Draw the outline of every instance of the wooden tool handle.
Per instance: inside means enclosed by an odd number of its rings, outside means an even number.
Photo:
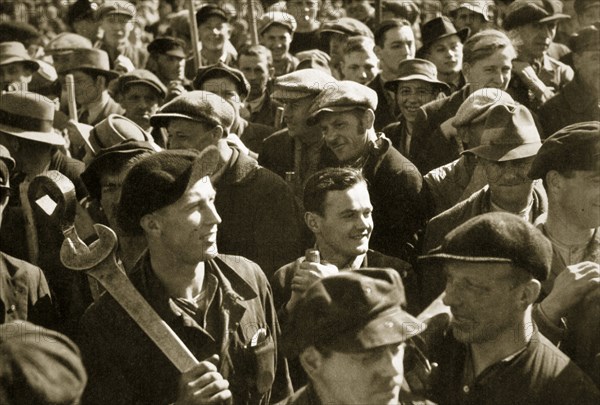
[[[74,76],[71,74],[67,74],[65,77],[67,92],[68,103],[69,117],[71,120],[78,121],[78,117],[76,101],[75,92],[75,85]]]

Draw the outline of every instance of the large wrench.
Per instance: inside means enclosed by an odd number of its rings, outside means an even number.
[[[60,256],[63,265],[72,270],[85,272],[99,282],[158,347],[179,371],[185,373],[199,362],[172,329],[154,310],[133,285],[116,257],[117,237],[113,230],[101,224],[93,224],[98,239],[88,245],[81,240],[75,227],[75,217],[77,202],[72,182],[58,171],[51,171],[35,178],[31,185],[39,196],[34,201],[51,217],[58,217],[65,239],[61,247]]]

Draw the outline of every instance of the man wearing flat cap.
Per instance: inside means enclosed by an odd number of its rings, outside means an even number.
[[[221,62],[229,66],[233,66],[236,63],[237,53],[229,41],[231,37],[232,28],[228,21],[228,17],[225,11],[217,5],[213,4],[206,4],[199,9],[196,13],[196,23],[198,27],[199,40],[202,45],[200,52],[201,62],[200,66],[206,66],[215,64]]]
[[[600,329],[597,321],[600,315],[600,186],[600,122],[594,121],[574,124],[563,128],[545,141],[532,165],[529,175],[532,179],[543,179],[548,196],[548,215],[539,219],[538,227],[552,243],[553,253],[551,270],[548,278],[542,285],[541,302],[534,307],[533,316],[541,331],[576,363],[600,386]]]
[[[309,383],[280,404],[284,405],[303,404],[400,404],[401,397],[400,389],[404,379],[403,362],[407,341],[424,329],[418,321],[402,309],[404,299],[400,277],[397,272],[390,269],[366,269],[344,272],[321,279],[308,288],[292,311],[283,331],[282,342],[284,353],[291,358],[298,356],[303,367],[309,378]]]
[[[181,84],[189,85],[188,80],[184,77],[186,59],[185,44],[179,39],[171,37],[160,37],[151,42],[148,46],[149,57],[146,68],[156,75],[165,86],[169,86],[173,82],[177,82]]]
[[[0,45],[0,91],[17,91],[23,89],[27,90],[27,86],[32,80],[33,74],[38,70],[40,66],[38,62],[31,59],[22,43],[18,42],[2,42]]]
[[[377,94],[371,89],[358,83],[349,81],[339,81],[329,88],[324,89],[315,99],[309,111],[308,124],[317,126],[321,130],[325,144],[336,157],[338,166],[352,167],[361,170],[369,183],[371,196],[374,209],[373,216],[375,227],[371,241],[373,248],[385,254],[398,257],[410,262],[412,258],[415,237],[415,233],[423,226],[427,208],[422,203],[422,177],[414,165],[394,148],[388,138],[374,130],[374,112],[377,106]]]
[[[539,120],[543,128],[545,137],[549,136],[568,125],[580,122],[593,121],[600,121],[600,108],[599,103],[600,91],[600,45],[600,23],[583,28],[569,39],[572,52],[575,75],[574,79],[563,87],[559,93],[542,105],[538,112]]]
[[[125,232],[134,235],[144,235],[149,249],[140,259],[129,276],[135,287],[179,337],[200,363],[182,374],[164,356],[112,297],[105,294],[89,308],[82,320],[82,336],[80,345],[89,377],[83,403],[98,404],[160,404],[175,403],[200,404],[229,402],[247,404],[266,404],[280,400],[291,393],[286,361],[278,352],[279,327],[267,279],[257,265],[250,261],[217,253],[217,226],[222,221],[214,205],[215,191],[209,177],[218,170],[219,153],[215,147],[209,147],[201,153],[192,150],[159,152],[136,163],[125,178],[118,210],[118,223]]]
[[[513,214],[495,212],[481,215],[466,222],[449,233],[440,246],[420,259],[426,262],[442,265],[447,278],[443,303],[449,307],[451,317],[447,334],[436,331],[428,337],[432,343],[427,353],[429,360],[438,364],[438,368],[432,376],[428,398],[437,403],[450,404],[508,404],[531,405],[580,403],[593,404],[600,400],[600,393],[589,378],[539,331],[532,318],[532,307],[540,292],[542,283],[547,279],[552,259],[552,245],[542,233],[531,224]]]
[[[548,55],[548,50],[555,36],[558,22],[571,17],[562,13],[562,2],[557,0],[517,0],[508,7],[507,14],[503,22],[503,28],[508,31],[518,52],[517,58],[513,63],[514,74],[508,90],[515,100],[535,111],[546,101],[573,79],[574,72],[571,68]]]
[[[292,193],[283,180],[268,170],[258,165],[256,161],[235,147],[231,147],[227,140],[235,114],[231,105],[214,93],[202,91],[193,91],[180,96],[163,106],[150,120],[155,127],[165,127],[169,135],[169,149],[193,149],[201,151],[211,145],[217,146],[219,153],[219,170],[213,174],[212,180],[219,191],[215,203],[222,219],[217,238],[219,247],[223,253],[238,255],[257,262],[269,278],[277,268],[297,257],[301,251],[299,223]]]
[[[258,22],[258,29],[261,44],[267,47],[272,53],[273,58],[274,74],[277,77],[294,71],[299,62],[297,58],[292,55],[289,50],[297,24],[293,16],[287,13],[278,11],[275,11],[264,14]]]

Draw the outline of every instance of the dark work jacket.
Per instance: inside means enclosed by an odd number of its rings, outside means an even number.
[[[275,118],[278,107],[282,106],[281,104],[272,99],[268,91],[265,94],[265,98],[262,103],[260,109],[251,113],[248,121],[252,122],[252,123],[264,125],[273,128],[273,133],[275,130]]]
[[[534,325],[532,337],[524,350],[508,361],[501,361],[487,368],[466,389],[463,380],[465,363],[467,356],[467,346],[455,340],[451,332],[447,331],[441,342],[433,347],[428,360],[438,363],[437,376],[431,383],[432,391],[429,399],[440,405],[534,405],[597,404],[600,400],[600,394],[589,378],[565,355],[540,333]]]
[[[398,120],[393,112],[397,109],[395,105],[390,105],[388,101],[388,96],[386,95],[386,91],[383,86],[383,81],[380,73],[367,84],[367,86],[376,92],[378,99],[377,108],[375,112],[375,120],[374,127],[376,131],[381,131],[386,126]]]
[[[232,128],[230,132],[237,134],[244,144],[246,146],[252,151],[258,154],[262,153],[263,140],[275,132],[275,128],[271,126],[250,122],[240,117],[239,118]]]
[[[158,314],[174,331],[199,361],[217,353],[220,358],[219,372],[229,381],[235,404],[265,404],[283,399],[291,393],[286,361],[278,352],[279,327],[267,279],[256,264],[239,257],[222,255],[207,261],[207,270],[218,278],[217,307],[221,332],[219,337],[213,337],[191,317],[180,310],[167,293],[154,274],[150,262],[150,256],[148,252],[142,257],[129,277],[136,288]],[[79,344],[88,374],[88,384],[85,391],[83,404],[163,405],[175,402],[180,373],[111,296],[106,293],[86,311],[81,323],[82,335]],[[245,349],[260,327],[268,330],[268,339],[256,349]],[[265,375],[270,376],[265,382]]]
[[[215,204],[217,210],[222,219],[217,235],[217,245],[220,252],[242,256],[258,263],[267,276],[271,277],[275,270],[297,257],[301,254],[301,243],[299,219],[292,192],[283,179],[261,166],[253,159],[233,148],[234,153],[231,159],[231,165],[216,183],[217,194]]]
[[[408,135],[407,131],[406,122],[401,116],[400,119],[386,126],[382,131],[390,140],[392,143],[393,147],[397,149],[402,155],[407,156],[409,155],[409,151],[404,147]]]
[[[600,108],[598,104],[599,100],[586,87],[576,74],[574,80],[565,85],[559,93],[542,105],[538,111],[539,120],[543,129],[543,138],[546,138],[568,125],[580,122],[593,121],[600,121]]]

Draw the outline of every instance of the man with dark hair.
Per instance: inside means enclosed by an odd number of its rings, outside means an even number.
[[[260,36],[260,42],[271,51],[273,59],[274,75],[279,76],[289,73],[295,70],[299,62],[297,58],[290,53],[290,47],[297,24],[293,16],[287,13],[278,11],[273,11],[263,15],[258,22],[258,32]]]
[[[95,2],[88,0],[78,0],[69,6],[65,19],[65,22],[71,27],[73,32],[86,38],[93,43],[98,40],[98,32],[99,24],[95,17],[95,13],[98,7],[98,6]]]
[[[532,165],[529,175],[532,179],[543,179],[548,196],[548,214],[538,221],[538,226],[551,242],[553,247],[552,266],[548,279],[543,284],[539,304],[534,307],[533,316],[542,333],[555,343],[577,364],[600,386],[600,330],[597,320],[600,315],[600,290],[598,286],[600,279],[600,186],[600,122],[594,121],[574,124],[563,128],[545,141]]]
[[[387,125],[395,121],[398,114],[397,106],[395,100],[395,93],[385,90],[384,86],[386,82],[397,78],[400,71],[399,65],[403,60],[415,58],[415,38],[414,33],[409,22],[402,19],[385,20],[378,25],[374,32],[375,44],[374,51],[380,62],[381,71],[367,86],[376,91],[379,100],[377,109],[375,112],[375,122],[374,127],[376,131],[380,131]]]
[[[209,147],[201,153],[194,151],[163,151],[145,158],[134,165],[125,178],[117,214],[119,226],[128,234],[144,236],[149,247],[128,277],[140,293],[174,331],[200,363],[183,373],[176,368],[109,294],[105,294],[88,309],[81,322],[82,336],[80,345],[89,379],[83,402],[91,404],[115,404],[220,403],[231,400],[235,403],[268,404],[282,399],[291,393],[286,361],[278,352],[279,327],[267,280],[259,267],[251,261],[217,253],[216,232],[221,219],[214,205],[215,193],[210,176],[218,170],[219,153],[215,147]]]
[[[27,88],[27,85],[32,81],[33,75],[38,70],[40,66],[38,62],[31,59],[22,43],[18,42],[4,42],[0,44],[0,91],[18,91]]]
[[[148,62],[146,68],[156,75],[165,86],[169,86],[173,81],[180,84],[187,84],[184,76],[186,59],[185,44],[179,39],[171,37],[162,37],[154,40],[147,47],[149,54]]]
[[[201,61],[200,65],[205,66],[212,65],[221,62],[229,66],[234,66],[237,57],[229,51],[227,45],[231,36],[232,28],[228,21],[228,17],[225,11],[215,4],[206,4],[199,9],[196,13],[196,23],[198,27],[199,39],[202,45],[200,53]]]
[[[539,295],[542,283],[547,279],[552,259],[552,246],[542,233],[531,224],[513,214],[495,212],[481,215],[466,222],[446,235],[441,245],[421,259],[442,265],[447,278],[443,303],[448,306],[451,314],[449,328],[435,331],[425,339],[430,342],[428,353],[429,360],[438,364],[438,368],[432,376],[428,398],[437,403],[452,404],[515,404],[530,405],[580,403],[593,404],[600,400],[600,394],[590,379],[537,329],[532,317],[532,307]]]

